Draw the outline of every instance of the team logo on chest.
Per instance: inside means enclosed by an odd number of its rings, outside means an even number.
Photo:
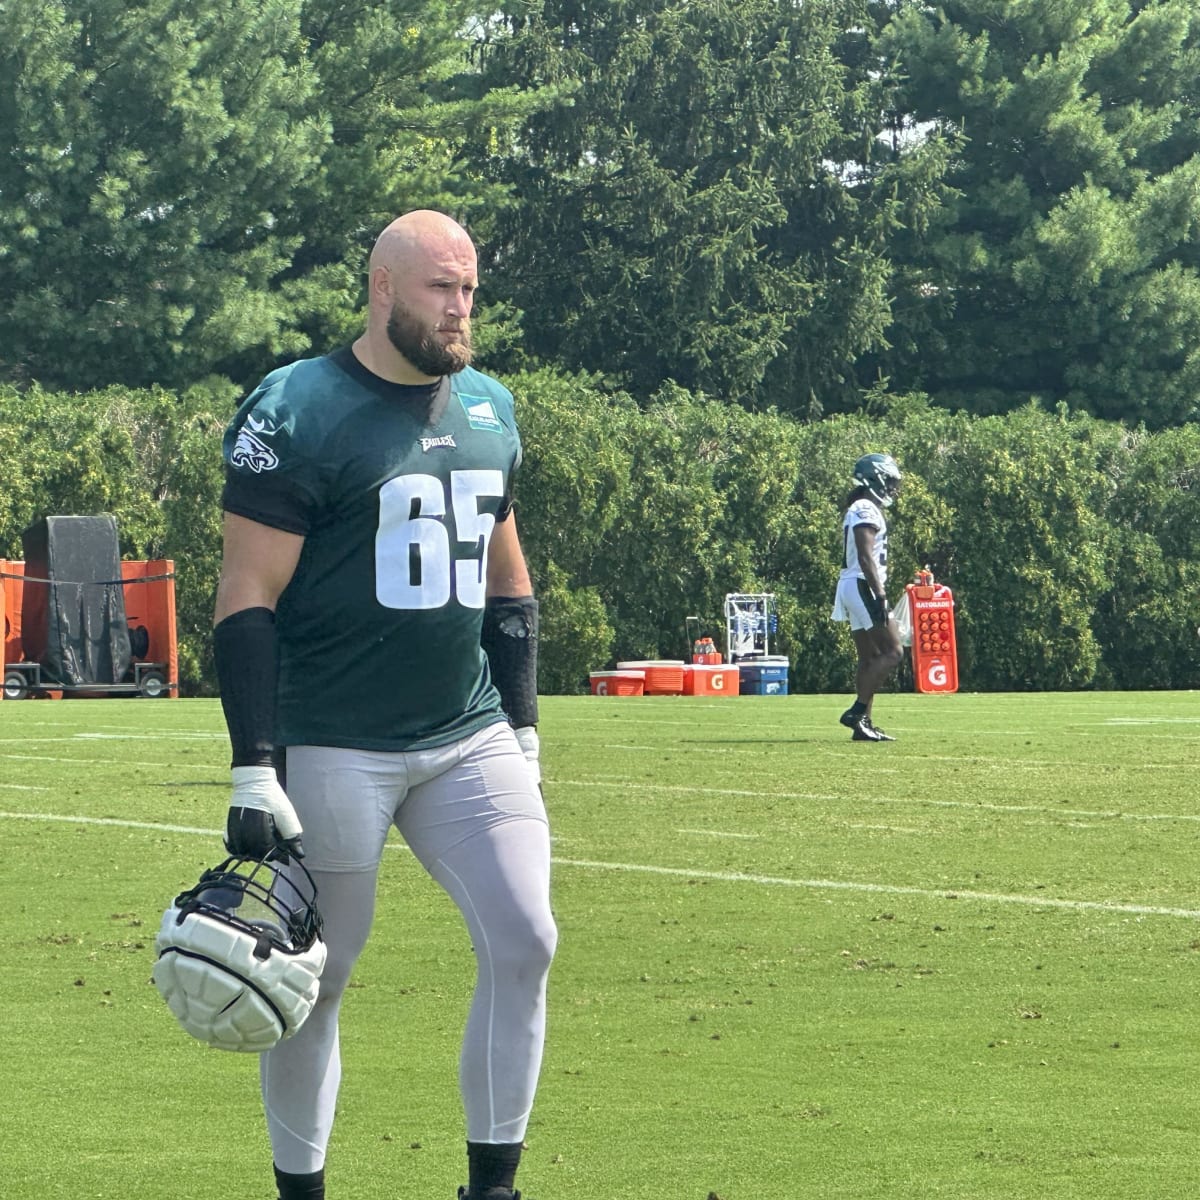
[[[456,443],[452,434],[448,434],[436,437],[423,437],[418,440],[423,452],[427,453],[431,450],[440,448],[457,449]]]

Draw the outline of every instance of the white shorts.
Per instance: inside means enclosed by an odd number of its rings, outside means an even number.
[[[850,576],[839,579],[831,619],[838,622],[848,622],[852,631],[871,629],[874,625],[865,597],[870,594],[870,587],[862,576]]]

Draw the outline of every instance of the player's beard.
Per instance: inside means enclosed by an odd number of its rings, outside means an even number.
[[[469,318],[465,318],[460,324],[456,340],[446,343],[438,338],[435,330],[424,325],[403,305],[395,304],[388,319],[387,334],[393,346],[416,370],[430,377],[438,377],[459,372],[469,365],[472,359],[471,333]]]

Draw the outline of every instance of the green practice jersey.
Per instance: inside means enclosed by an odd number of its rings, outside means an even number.
[[[297,568],[276,609],[280,664],[276,740],[278,745],[319,745],[395,751],[441,746],[504,718],[480,643],[488,547],[498,513],[506,512],[511,478],[521,453],[510,391],[471,367],[426,387],[391,384],[367,371],[347,348],[327,357],[300,361],[269,374],[243,404],[225,434],[225,511],[306,537]]]

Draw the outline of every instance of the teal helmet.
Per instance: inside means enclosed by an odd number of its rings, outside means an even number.
[[[890,506],[899,492],[902,476],[899,466],[890,455],[879,453],[869,453],[859,458],[854,465],[852,478],[856,485],[865,488],[875,502],[884,507]]]

